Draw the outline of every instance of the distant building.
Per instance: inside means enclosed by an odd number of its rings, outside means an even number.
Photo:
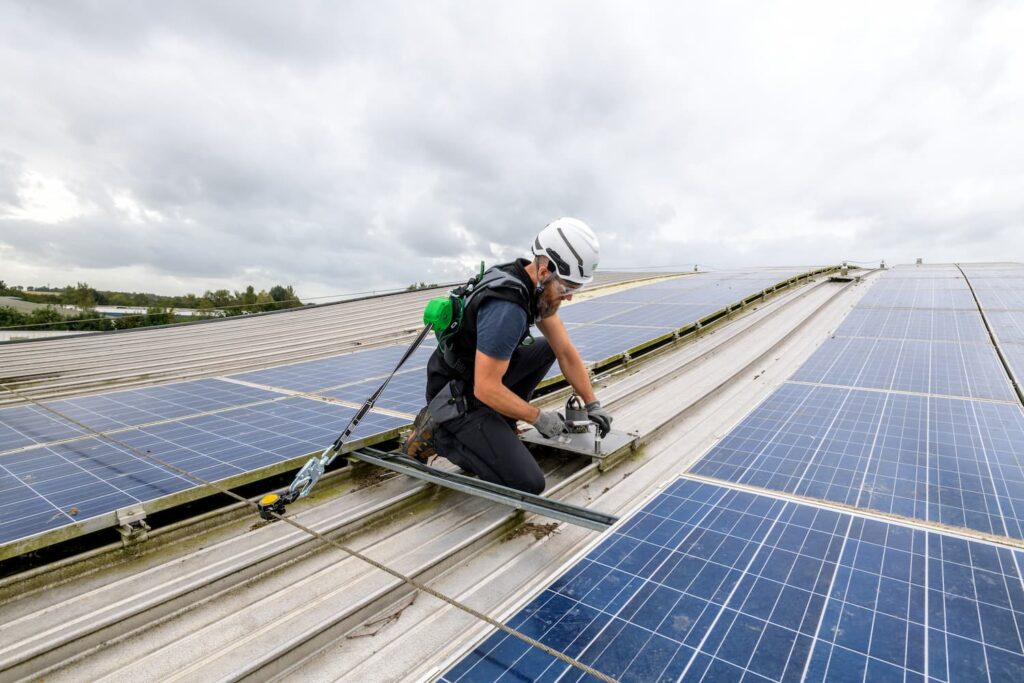
[[[106,317],[113,318],[118,318],[131,315],[145,315],[147,312],[147,307],[128,306],[95,306],[92,310]],[[173,314],[177,317],[225,317],[225,311],[214,309],[201,309],[173,308]]]

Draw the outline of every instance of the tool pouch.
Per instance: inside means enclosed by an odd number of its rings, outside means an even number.
[[[458,380],[452,380],[443,387],[427,406],[428,412],[435,423],[443,424],[466,413],[467,407],[461,384]]]

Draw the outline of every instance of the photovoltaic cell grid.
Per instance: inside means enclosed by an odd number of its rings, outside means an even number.
[[[426,383],[426,373],[422,369],[398,374],[393,377],[382,395],[375,403],[375,407],[398,411],[414,415],[425,405]],[[378,379],[323,392],[324,396],[361,404],[368,399],[381,383]]]
[[[98,395],[46,402],[45,405],[95,430],[104,431],[143,424],[279,398],[280,394],[217,379],[201,379],[192,381],[114,392]],[[14,449],[81,436],[86,433],[78,427],[33,404],[0,409],[0,453]]]
[[[974,289],[980,304],[983,309],[1018,385],[1024,383],[1024,267],[1016,264],[990,264],[964,267]]]
[[[860,337],[926,341],[989,342],[989,336],[979,312],[963,310],[874,308],[873,308],[855,308],[847,316],[836,332],[838,337]]]
[[[975,530],[994,535],[1024,539],[1024,413],[1015,405],[786,383],[727,435],[691,469],[696,474]]]
[[[164,497],[197,486],[195,482],[162,467],[102,438],[91,438],[47,446],[42,446],[3,456],[0,461],[0,544],[110,512],[129,505]],[[352,408],[301,398],[290,399],[131,430],[117,434],[117,440],[184,469],[208,481],[216,481],[315,452],[330,444],[355,412]],[[407,420],[370,412],[355,431],[354,438],[361,438],[406,425]]]
[[[949,342],[901,341],[882,339],[836,337],[828,339],[794,375],[792,380],[832,385],[885,389],[977,398],[986,398],[1009,401],[1015,400],[1015,395],[993,346],[989,343],[973,342],[960,344]]]
[[[231,375],[231,379],[298,392],[315,392],[342,385],[351,384],[378,377],[382,379],[389,375],[409,345],[397,345],[351,352],[336,356]],[[424,369],[435,345],[425,342],[403,365],[402,370]]]
[[[892,308],[955,309],[976,310],[977,306],[970,291],[965,288],[947,288],[943,289],[924,287],[904,287],[900,288],[880,287],[876,285],[859,301],[859,307]],[[906,280],[906,282],[915,282],[915,280]]]
[[[512,618],[508,625],[619,680],[745,681],[1020,680],[1024,677],[1024,590],[1020,570],[1024,553],[1003,547],[681,478],[630,518]],[[497,631],[442,676],[443,681],[583,680],[587,675],[513,637]]]
[[[996,336],[1002,343],[1024,343],[1024,311],[1012,311],[994,310],[985,312]]]

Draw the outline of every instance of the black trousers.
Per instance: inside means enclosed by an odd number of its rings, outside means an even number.
[[[435,447],[439,454],[453,463],[487,481],[535,494],[541,493],[545,487],[544,475],[532,455],[515,433],[516,420],[504,416],[491,408],[470,397],[469,408],[465,414],[438,426],[435,435]],[[555,356],[546,339],[540,337],[530,346],[517,346],[502,382],[512,391],[528,402],[534,391],[554,363]],[[428,378],[428,402],[431,397],[429,388],[443,386],[443,379],[435,375]],[[429,376],[435,360],[428,364]]]

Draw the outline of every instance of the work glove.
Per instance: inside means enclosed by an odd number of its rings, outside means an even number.
[[[533,424],[539,433],[548,438],[553,438],[565,432],[565,420],[563,416],[554,411],[541,411]]]
[[[612,416],[603,409],[599,400],[595,400],[585,405],[588,417],[597,427],[599,435],[603,438],[609,433],[612,420]]]

